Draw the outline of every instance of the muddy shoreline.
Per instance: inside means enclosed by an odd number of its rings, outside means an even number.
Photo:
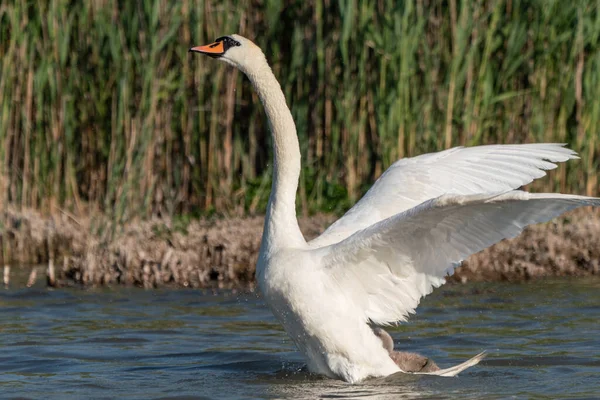
[[[123,226],[114,227],[100,217],[81,218],[62,212],[49,216],[43,216],[35,211],[8,209],[2,213],[2,228],[0,232],[0,262],[11,267],[9,271],[27,265],[40,264],[48,266],[39,272],[51,286],[81,285],[86,286],[118,285],[139,286],[148,288],[168,286],[193,287],[240,287],[253,285],[255,265],[260,244],[263,217],[194,220],[185,224],[167,219],[131,222]],[[516,282],[545,277],[600,275],[600,213],[584,209],[566,215],[550,223],[531,227],[516,239],[506,240],[471,257],[448,280],[455,282],[482,281],[511,281]],[[299,220],[301,228],[307,238],[314,237],[324,230],[335,217],[327,214]]]

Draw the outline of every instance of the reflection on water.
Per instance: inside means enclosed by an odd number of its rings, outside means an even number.
[[[550,397],[595,397],[600,391],[600,340],[598,319],[600,315],[600,280],[579,280],[545,281],[517,285],[503,284],[479,284],[444,287],[425,299],[410,323],[389,330],[400,349],[415,351],[431,357],[442,367],[459,363],[483,350],[488,350],[488,357],[480,365],[466,371],[458,379],[399,374],[354,385],[310,375],[304,371],[302,360],[257,294],[216,293],[187,290],[104,289],[100,290],[56,290],[41,288],[0,290],[0,397],[51,398],[156,398],[173,399],[196,398],[363,398],[376,399],[419,398],[488,398],[545,396]]]

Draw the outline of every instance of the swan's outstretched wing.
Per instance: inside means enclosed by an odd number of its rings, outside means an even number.
[[[365,317],[376,324],[387,324],[405,320],[416,308],[421,298],[445,282],[444,276],[453,271],[461,260],[503,239],[517,236],[527,225],[547,221],[569,210],[586,205],[600,206],[600,199],[587,197],[556,194],[535,194],[519,191],[512,191],[497,195],[445,195],[426,202],[401,214],[393,216],[354,234],[342,242],[320,249],[323,263],[343,293],[347,293],[350,301]]]
[[[556,168],[555,162],[563,162],[577,157],[576,153],[560,144],[525,144],[521,145],[494,145],[463,148],[459,147],[440,152],[399,160],[387,169],[358,203],[321,235],[308,244],[315,248],[339,242],[354,233],[384,219],[407,210],[431,199],[447,194],[468,195],[482,193],[497,193],[516,189],[546,175],[544,171]]]

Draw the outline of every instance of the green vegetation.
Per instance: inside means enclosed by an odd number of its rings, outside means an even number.
[[[304,163],[298,205],[302,212],[344,210],[395,159],[459,145],[553,141],[569,143],[582,157],[533,188],[598,195],[597,176],[600,147],[600,1],[469,1],[323,0],[299,1],[200,0],[119,2],[115,0],[67,1],[4,0],[0,2],[0,209],[9,203],[49,211],[64,209],[77,213],[96,210],[110,214],[118,222],[137,216],[194,213],[238,214],[263,210],[270,187],[270,141],[262,108],[246,79],[232,68],[186,52],[190,46],[208,43],[220,35],[237,32],[254,39],[263,49],[284,89],[298,127]]]

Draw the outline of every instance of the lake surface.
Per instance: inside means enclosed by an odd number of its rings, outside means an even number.
[[[83,289],[11,288],[0,290],[0,397],[76,399],[82,398],[197,399],[258,398],[358,398],[381,399],[414,398],[596,398],[600,392],[600,279],[542,281],[520,284],[473,284],[445,286],[424,299],[415,316],[406,324],[388,330],[395,339],[396,348],[418,352],[431,357],[443,368],[458,363],[485,349],[489,355],[481,364],[466,371],[456,378],[404,375],[353,385],[313,376],[301,371],[302,358],[257,294],[226,291],[111,289]]]

